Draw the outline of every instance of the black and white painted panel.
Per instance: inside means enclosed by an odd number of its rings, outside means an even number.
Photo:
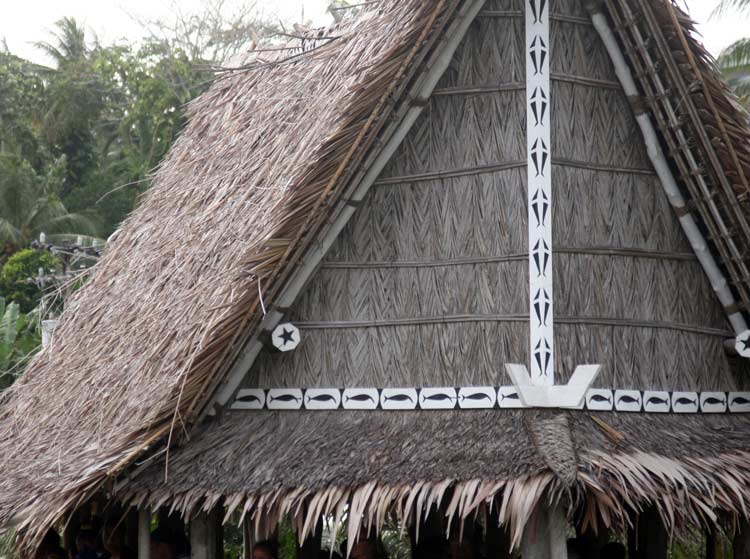
[[[378,409],[380,401],[380,390],[373,388],[353,388],[342,390],[342,404],[344,409],[355,410],[363,410]]]
[[[637,390],[615,390],[613,395],[615,410],[617,411],[634,412],[638,412],[642,410],[643,397],[643,393]]]
[[[414,388],[385,388],[380,391],[381,395],[380,402],[382,409],[401,410],[405,410],[416,409],[419,405],[419,397],[418,390]]]
[[[237,410],[418,410],[438,410],[517,409],[525,407],[515,386],[469,386],[465,387],[381,388],[282,388],[264,389],[256,388],[239,390],[230,409]],[[612,411],[630,413],[668,413],[693,414],[750,413],[750,392],[702,391],[704,392],[592,388],[587,391],[583,404],[575,409],[591,411]]]
[[[527,0],[525,19],[526,59],[527,133],[528,221],[530,332],[530,376],[533,385],[554,385],[553,295],[552,272],[552,225],[550,151],[550,108],[549,33],[549,10],[547,0]]]
[[[497,387],[463,387],[458,390],[459,401],[458,399],[459,408],[464,409],[482,409],[495,408],[496,400]]]
[[[584,404],[585,407],[590,410],[607,411],[612,411],[614,404],[614,398],[611,390],[603,389],[591,389],[587,392]]]
[[[419,392],[419,404],[421,409],[452,409],[456,407],[456,403],[458,396],[455,388],[451,387],[437,387],[435,388],[422,388]]]
[[[499,408],[520,408],[524,407],[519,394],[515,387],[500,387],[497,391],[497,400]]]
[[[316,409],[320,410],[333,409],[337,409],[341,402],[341,390],[330,388],[312,388],[305,390],[304,396],[304,405],[306,409]]]
[[[268,389],[266,397],[266,405],[268,409],[277,410],[291,410],[300,409],[303,404],[303,389]]]
[[[238,391],[234,404],[232,405],[232,409],[263,409],[266,402],[266,391],[262,389],[242,389]]]
[[[672,393],[672,411],[676,413],[694,413],[699,411],[699,397],[697,392],[676,391]]]
[[[656,413],[667,413],[671,411],[671,396],[669,392],[665,391],[645,391],[643,395],[643,401],[644,411]]]

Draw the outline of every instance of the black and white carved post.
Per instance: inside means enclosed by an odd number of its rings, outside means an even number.
[[[527,144],[529,272],[531,377],[535,385],[554,385],[553,296],[552,269],[552,236],[550,151],[549,56],[549,9],[547,0],[528,0],[526,7],[526,16]]]
[[[567,385],[555,385],[554,340],[554,310],[552,233],[551,131],[549,20],[550,0],[526,0],[525,19],[526,63],[528,218],[529,274],[529,316],[530,366],[507,364],[506,368],[524,405],[538,407],[580,407],[584,402],[585,394],[599,371],[599,365],[578,366]]]

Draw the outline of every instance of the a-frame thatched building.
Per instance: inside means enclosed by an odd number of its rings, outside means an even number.
[[[640,526],[641,549],[662,557],[664,531],[683,524],[735,526],[741,546],[750,509],[750,396],[746,359],[750,231],[750,150],[748,121],[691,31],[690,21],[670,0],[385,0],[367,3],[335,29],[296,42],[289,51],[255,53],[244,67],[223,75],[192,107],[190,123],[162,166],[140,208],[123,224],[89,282],[69,306],[51,344],[4,397],[0,419],[0,523],[16,525],[29,543],[89,498],[103,495],[126,506],[175,508],[189,517],[216,507],[241,511],[262,535],[287,515],[306,537],[323,514],[344,522],[352,540],[393,514],[414,527],[436,516],[444,529],[467,520],[506,529],[507,541],[531,556],[554,556],[564,534],[561,511],[578,532]]]

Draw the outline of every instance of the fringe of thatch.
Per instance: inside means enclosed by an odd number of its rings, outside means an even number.
[[[414,0],[385,2],[363,8],[362,15],[333,40],[301,56],[259,60],[218,80],[191,108],[190,123],[162,165],[140,208],[122,225],[89,282],[68,307],[51,346],[34,360],[24,377],[4,396],[0,428],[0,463],[5,474],[0,481],[0,525],[19,518],[25,544],[33,544],[53,521],[96,491],[107,478],[120,472],[159,440],[180,438],[208,400],[247,337],[255,332],[261,319],[259,283],[268,306],[283,286],[307,248],[337,208],[337,201],[401,102],[421,62],[431,53],[461,1],[441,0],[430,4]]]
[[[291,517],[302,540],[311,534],[321,515],[333,517],[335,526],[345,525],[350,543],[355,541],[360,531],[380,530],[389,515],[395,515],[404,524],[418,525],[434,510],[441,510],[451,527],[453,519],[465,520],[483,508],[498,511],[499,522],[509,528],[514,547],[520,542],[524,528],[537,505],[544,499],[551,503],[561,502],[567,509],[569,518],[584,530],[605,528],[623,532],[631,523],[634,515],[652,506],[656,507],[667,529],[671,531],[683,525],[712,527],[720,522],[720,514],[748,518],[750,498],[743,488],[750,484],[750,453],[745,452],[698,458],[671,459],[656,454],[637,451],[633,453],[588,453],[583,456],[577,478],[571,486],[550,471],[530,476],[497,481],[448,479],[407,484],[370,483],[353,487],[331,486],[319,489],[301,487],[280,489],[258,494],[235,493],[223,494],[201,488],[175,494],[163,491],[141,492],[120,496],[125,503],[135,506],[167,507],[187,517],[218,505],[225,507],[225,523],[235,511],[241,511],[240,524],[246,516],[250,519],[259,538],[267,537],[284,518]]]

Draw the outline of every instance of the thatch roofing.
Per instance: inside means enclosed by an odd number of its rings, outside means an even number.
[[[419,498],[409,503],[408,496],[438,489],[442,495],[441,506],[448,506],[457,487],[473,492],[461,502],[463,518],[492,497],[499,502],[522,498],[512,493],[539,484],[555,493],[570,491],[574,496],[569,502],[575,518],[608,523],[619,529],[625,528],[629,511],[656,505],[672,527],[677,523],[710,524],[715,520],[713,509],[745,514],[750,504],[750,456],[747,441],[750,418],[743,416],[665,416],[659,423],[646,415],[615,413],[582,414],[577,412],[488,410],[468,413],[459,411],[408,412],[273,412],[263,413],[231,412],[200,427],[191,443],[169,458],[169,481],[165,484],[163,459],[126,485],[119,498],[137,503],[166,504],[190,516],[199,506],[219,501],[248,515],[263,530],[289,510],[301,525],[309,523],[308,515],[335,513],[346,501],[351,507],[355,494],[368,494],[362,506],[366,519],[384,514],[394,503],[405,519],[413,511],[422,514],[431,501]],[[514,527],[521,527],[533,507],[501,506]],[[571,466],[577,475],[566,480],[560,471]],[[528,493],[532,502],[542,497],[544,490]],[[573,434],[566,446],[565,433]]]
[[[386,0],[364,6],[361,17],[338,29],[333,40],[320,39],[309,52],[250,60],[246,69],[223,76],[190,109],[190,123],[158,171],[153,186],[136,212],[123,224],[89,282],[68,306],[51,346],[38,356],[13,389],[4,395],[0,421],[0,524],[17,519],[37,537],[49,524],[168,437],[174,442],[191,429],[243,344],[263,318],[258,292],[269,307],[282,289],[371,156],[377,152],[381,132],[408,102],[404,94],[466,1]],[[346,489],[330,485],[330,503],[338,503],[345,491],[372,491],[379,482],[395,499],[414,494],[421,486],[440,491],[448,479],[472,488],[471,505],[480,489],[518,503],[507,510],[522,520],[521,492],[536,497],[565,478],[566,467],[553,475],[555,461],[530,452],[515,463],[497,463],[498,447],[467,446],[450,461],[441,461],[423,474],[430,483],[410,485],[420,470],[419,456],[433,453],[429,440],[441,427],[462,425],[497,442],[501,435],[526,445],[532,436],[520,427],[521,411],[488,421],[483,412],[453,421],[453,415],[439,413],[417,421],[372,415],[355,420],[325,413],[300,422],[299,416],[236,416],[200,427],[196,438],[169,462],[171,486],[159,487],[156,474],[144,476],[137,496],[156,500],[213,496],[284,495],[294,487],[301,499],[307,486],[320,490],[336,476],[352,476]],[[613,497],[648,501],[650,492],[659,489],[672,514],[711,516],[701,505],[746,513],[746,493],[735,491],[736,483],[746,484],[746,424],[740,418],[664,418],[653,439],[621,449],[612,447],[586,417],[569,414],[578,463],[578,485],[601,497],[592,507]],[[701,127],[717,131],[697,157],[713,163],[705,175],[718,183],[731,176],[732,188],[721,193],[722,223],[712,242],[728,244],[722,228],[742,236],[748,185],[743,174],[749,151],[745,139],[750,128],[694,37],[684,36],[700,70],[688,83],[706,84],[708,96],[694,89],[682,102],[694,107],[699,120],[684,125],[696,135]],[[688,24],[681,16],[673,20],[671,3],[642,6],[640,0],[609,0],[606,7],[613,17],[626,7],[654,12],[669,47],[661,53],[685,72],[693,69],[681,38]],[[271,431],[275,440],[296,440],[296,432],[308,433],[310,443],[299,450],[272,446],[213,465],[208,449],[218,444],[217,453]],[[380,437],[370,424],[392,433],[404,460],[352,471],[348,452],[366,453]],[[275,459],[300,464],[322,462],[317,445],[342,454],[334,469],[321,465],[319,479],[303,478],[299,469],[269,470]],[[718,250],[739,293],[748,276],[729,246]],[[612,416],[605,420],[637,442],[647,418]],[[196,484],[204,493],[185,491],[196,474],[195,464],[203,465],[211,483]],[[568,0],[560,5],[580,13],[565,20],[581,22],[581,2]],[[517,12],[518,5],[498,0],[488,10]],[[711,212],[702,200],[694,199],[696,212]],[[735,246],[750,246],[750,236],[734,238]],[[675,447],[682,449],[679,462],[669,462]],[[359,427],[359,437],[341,437]],[[660,122],[666,138],[672,127]],[[712,352],[721,344],[705,341]],[[646,94],[648,73],[641,73]],[[663,450],[663,440],[677,445]]]
[[[300,256],[336,206],[335,202],[391,114],[420,62],[441,35],[458,2],[399,1],[380,2],[312,50],[254,57],[245,69],[220,77],[189,109],[189,124],[159,169],[139,208],[122,224],[86,286],[69,302],[52,344],[33,361],[21,379],[3,397],[0,438],[0,525],[16,519],[36,534],[165,436],[179,437],[203,407],[240,345],[238,339],[255,328],[262,317],[258,283],[269,305]]]

